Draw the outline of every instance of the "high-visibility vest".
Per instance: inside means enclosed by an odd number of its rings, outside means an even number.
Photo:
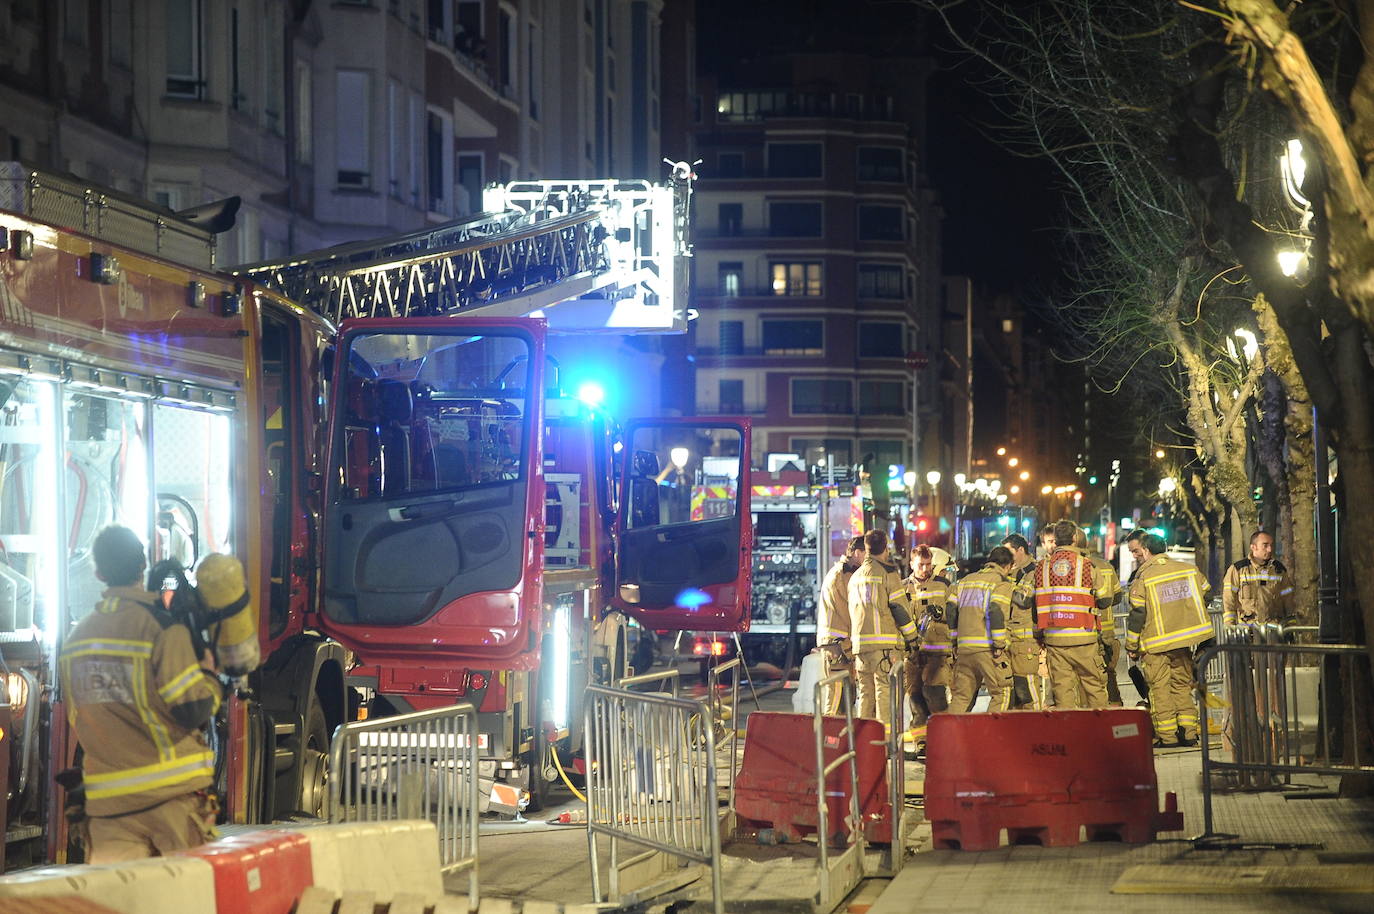
[[[898,603],[909,611],[909,599],[896,569],[870,556],[866,558],[850,579],[848,589],[851,624],[851,649],[856,653],[867,650],[903,648],[906,641],[917,639],[915,623],[909,619],[899,625],[889,607],[890,603]]]
[[[1207,581],[1194,566],[1168,559],[1161,554],[1144,564],[1131,587],[1130,600],[1132,611],[1128,626],[1126,644],[1127,650],[1158,653],[1197,645],[1213,637],[1214,631],[1206,611]]]
[[[1050,646],[1071,646],[1097,642],[1099,623],[1095,608],[1096,604],[1094,567],[1088,557],[1074,548],[1060,548],[1040,562],[1034,574],[1034,601],[1037,628],[1043,632],[1045,643]]]
[[[848,584],[854,569],[841,560],[831,567],[824,578],[821,597],[821,616],[817,623],[817,644],[823,644],[843,639],[849,639],[851,632],[851,622],[848,599]]]
[[[1008,641],[1005,619],[1010,607],[1012,584],[996,566],[989,566],[962,579],[958,584],[956,629],[954,635],[959,653],[990,651],[995,648],[1006,648]]]

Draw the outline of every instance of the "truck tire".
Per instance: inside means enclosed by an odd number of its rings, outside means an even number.
[[[305,815],[321,819],[327,817],[330,785],[329,757],[330,741],[324,710],[318,700],[311,700],[304,724],[299,762],[302,768],[301,791],[297,807]]]

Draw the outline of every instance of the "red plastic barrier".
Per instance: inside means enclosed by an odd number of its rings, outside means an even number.
[[[754,711],[747,718],[744,753],[735,787],[736,816],[754,826],[770,826],[788,841],[795,841],[818,830],[817,780],[813,718],[808,714]],[[877,842],[891,842],[891,822],[888,813],[887,761],[883,727],[880,721],[855,719],[855,747],[857,759],[860,806],[866,839]],[[827,777],[828,817],[832,835],[848,835],[850,766],[841,765]],[[841,717],[823,718],[824,756],[827,765],[849,748],[843,733],[845,719]]]
[[[216,914],[289,914],[305,888],[314,883],[310,845],[304,834],[292,831],[266,829],[231,836],[177,853],[203,859],[211,865],[214,873],[216,900]]]
[[[1157,831],[1178,831],[1184,826],[1173,793],[1166,795],[1166,811],[1159,812],[1150,717],[1139,709],[1106,709],[1102,710],[1036,711],[962,715],[938,714],[929,721],[925,787],[925,816],[932,824],[934,847],[976,850],[997,848],[1004,828],[1010,844],[1035,841],[1049,847],[1079,844],[1082,829],[1090,840],[1110,838],[1131,844],[1153,841]]]

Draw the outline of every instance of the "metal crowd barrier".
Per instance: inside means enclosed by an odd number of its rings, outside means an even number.
[[[884,874],[895,876],[904,866],[903,819],[905,808],[905,757],[902,742],[907,701],[905,679],[905,663],[897,663],[889,675],[889,719],[892,723],[888,731],[888,743],[887,747],[890,815],[892,830],[892,840],[883,862]]]
[[[814,685],[813,702],[813,722],[817,771],[817,804],[818,808],[817,843],[819,851],[818,866],[818,899],[823,903],[830,898],[830,855],[828,794],[825,782],[830,774],[847,764],[849,768],[850,786],[849,833],[850,847],[858,845],[860,855],[864,844],[863,821],[861,816],[858,783],[857,755],[854,741],[853,684],[848,671],[839,671],[820,678]],[[847,750],[835,758],[828,766],[825,762],[824,705],[825,687],[833,683],[842,684],[841,702],[844,713]],[[900,729],[899,722],[893,729]]]
[[[1230,762],[1213,757],[1207,739],[1202,740],[1202,769],[1205,829],[1199,840],[1237,836],[1214,831],[1213,773],[1233,772],[1242,787],[1276,786],[1291,782],[1292,775],[1311,774],[1338,776],[1354,773],[1374,773],[1374,761],[1363,757],[1357,739],[1333,740],[1333,731],[1353,732],[1349,723],[1359,711],[1359,689],[1368,681],[1369,655],[1365,646],[1285,643],[1295,633],[1305,633],[1308,628],[1286,629],[1275,625],[1227,630],[1220,641],[1199,655],[1197,665],[1207,682],[1213,679],[1213,666],[1223,668],[1231,708],[1227,732],[1231,751]],[[1206,694],[1200,695],[1200,720],[1206,720]]]
[[[480,901],[478,875],[479,798],[478,731],[476,710],[468,703],[345,724],[336,730],[330,748],[331,766],[329,820],[333,822],[427,819],[437,826],[440,848],[440,863],[445,873],[467,870],[469,877],[469,907],[475,911]]]
[[[670,696],[675,698],[679,696],[680,680],[680,671],[675,668],[666,668],[657,672],[651,672],[623,678],[617,681],[616,686],[621,689],[631,690],[636,686],[651,683],[662,683],[669,687],[663,691],[669,692]]]
[[[715,731],[708,703],[593,685],[587,688],[585,708],[587,760],[588,840],[594,902],[603,902],[596,836],[603,835],[610,839],[609,897],[619,898],[619,844],[622,840],[652,851],[660,851],[710,866],[714,912],[722,914],[724,904],[720,860]]]
[[[713,722],[718,722],[724,726],[724,735],[728,737],[728,742],[717,739],[716,751],[725,755],[728,761],[726,768],[726,788],[729,810],[733,814],[735,806],[735,781],[740,762],[739,747],[739,724],[737,716],[739,705],[739,683],[742,673],[746,673],[743,658],[738,655],[726,663],[711,668],[708,674],[707,695],[711,709]],[[729,716],[727,720],[724,710],[725,702],[719,688],[719,681],[722,675],[733,669],[737,670],[731,678],[731,692],[729,702]]]

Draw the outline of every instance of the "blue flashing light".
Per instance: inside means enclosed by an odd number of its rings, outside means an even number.
[[[1156,526],[1149,528],[1148,532],[1152,534],[1157,535],[1167,540],[1167,531],[1162,527]]]
[[[604,404],[606,396],[605,390],[602,385],[594,381],[585,381],[578,387],[576,396],[578,400],[591,407],[599,407]]]
[[[1031,524],[1031,520],[1028,518],[1023,518],[1021,523],[1022,529],[1028,529]]]
[[[1009,525],[1009,518],[1005,515],[1003,515],[998,518],[998,525],[1005,528]]]
[[[697,588],[687,588],[678,594],[675,599],[675,605],[679,608],[691,610],[696,610],[714,601],[710,595]]]

